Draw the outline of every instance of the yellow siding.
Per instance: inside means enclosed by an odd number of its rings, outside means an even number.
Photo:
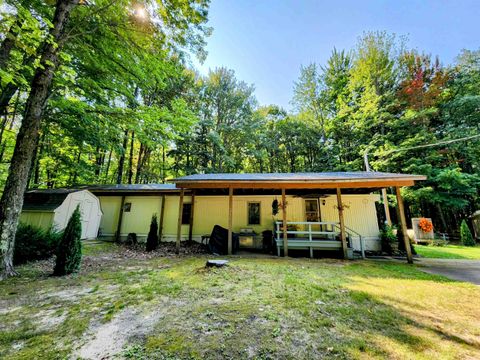
[[[103,214],[100,225],[100,232],[102,236],[110,237],[114,235],[116,231],[118,219],[121,203],[121,196],[98,196]]]
[[[251,228],[258,233],[267,229],[273,229],[273,224],[275,220],[272,214],[272,201],[276,198],[273,196],[234,196],[233,203],[233,231],[237,232],[242,228]],[[193,233],[197,235],[209,234],[212,230],[213,226],[217,224],[224,227],[228,227],[228,197],[202,196],[195,199],[195,214]],[[288,221],[303,221],[302,198],[287,197],[288,207]],[[248,225],[247,210],[247,204],[250,202],[260,202],[260,225]],[[276,216],[277,221],[281,219],[281,213]]]
[[[166,196],[165,199],[164,229],[163,232],[163,240],[172,240],[176,239],[177,227],[178,223],[179,207],[179,196]],[[181,229],[182,239],[186,239],[188,235],[189,231],[189,225],[182,225]],[[184,203],[191,203],[191,196],[184,196]],[[194,210],[195,216],[199,213],[196,208]],[[194,206],[196,207],[198,203],[198,198],[197,198]]]
[[[36,211],[23,211],[20,218],[20,222],[31,225],[40,227],[44,229],[48,229],[52,226],[53,222],[54,212]]]
[[[342,195],[342,201],[345,206],[344,216],[345,220],[345,225],[349,228],[359,233],[364,237],[378,237],[379,231],[376,213],[375,202],[379,200],[379,195]],[[336,196],[330,196],[322,200],[325,200],[325,206],[321,200],[321,213],[322,221],[333,222],[339,222]]]
[[[281,220],[281,210],[274,220],[272,213],[272,201],[276,198],[280,201],[280,197],[270,196],[234,196],[233,207],[233,231],[237,232],[242,228],[253,228],[258,234],[267,229],[272,230],[274,221]],[[346,206],[345,215],[346,226],[361,234],[365,239],[378,239],[378,227],[375,206],[375,201],[378,201],[378,195],[343,195],[343,201]],[[210,234],[214,225],[228,227],[228,196],[197,196],[195,199],[193,236],[198,241],[202,235]],[[161,204],[161,195],[157,196],[126,196],[125,203],[131,202],[131,212],[124,212],[124,217],[122,223],[121,235],[124,239],[132,231],[142,238],[148,234],[151,217],[155,212],[160,218]],[[101,228],[104,235],[113,235],[116,229],[121,201],[121,196],[99,196],[103,213]],[[176,239],[179,204],[179,195],[170,195],[166,196],[164,221],[163,240],[171,241]],[[305,203],[303,198],[287,196],[287,221],[306,221],[305,212]],[[332,222],[338,222],[338,212],[336,208],[336,196],[329,196],[320,199],[321,221]],[[248,225],[247,214],[247,202],[261,202],[261,225]],[[182,239],[186,239],[189,231],[189,225],[182,225]],[[184,196],[184,203],[191,203],[191,197]]]
[[[123,218],[121,230],[121,235],[126,236],[130,233],[135,233],[139,236],[146,236],[149,231],[152,215],[156,214],[159,220],[161,209],[161,196],[125,196],[125,203],[131,203],[131,212],[123,212]]]

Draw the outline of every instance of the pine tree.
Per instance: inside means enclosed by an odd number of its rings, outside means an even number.
[[[81,243],[81,235],[82,231],[81,222],[81,217],[79,207],[78,205],[70,218],[57,250],[56,264],[54,271],[54,275],[60,276],[73,273],[78,271],[80,267],[82,254]]]
[[[462,220],[460,228],[460,232],[461,242],[464,246],[474,246],[477,244],[476,243],[467,224],[465,220]]]
[[[152,217],[149,231],[146,244],[146,251],[153,251],[157,249],[159,241],[158,236],[158,227],[157,216],[155,213]]]

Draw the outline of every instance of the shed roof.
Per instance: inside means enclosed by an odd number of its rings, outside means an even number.
[[[179,187],[189,188],[210,187],[221,187],[230,186],[246,188],[247,187],[264,187],[268,188],[292,186],[313,188],[320,187],[343,187],[347,188],[364,187],[372,187],[413,185],[415,181],[426,180],[426,176],[420,175],[360,171],[362,172],[321,172],[299,173],[250,173],[236,174],[232,173],[200,174],[190,175],[171,180]]]
[[[78,189],[34,189],[26,192],[24,198],[23,210],[48,211],[50,212],[53,211],[60,206],[69,194],[79,191]]]

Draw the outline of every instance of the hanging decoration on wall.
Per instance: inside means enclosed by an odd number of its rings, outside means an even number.
[[[272,215],[274,216],[278,214],[279,212],[279,203],[277,199],[274,199],[272,203]]]

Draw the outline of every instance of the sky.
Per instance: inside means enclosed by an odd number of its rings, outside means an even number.
[[[261,105],[276,104],[290,110],[294,82],[298,78],[301,66],[314,62],[324,65],[334,47],[348,50],[354,48],[358,38],[365,31],[385,31],[408,37],[407,46],[440,57],[442,64],[452,64],[462,49],[480,49],[480,0],[335,0],[331,1],[319,0],[212,0],[209,17],[209,26],[213,27],[213,33],[207,40],[208,57],[203,65],[196,64],[202,74],[208,73],[208,69],[223,66],[234,70],[237,78],[255,86],[255,95]]]

